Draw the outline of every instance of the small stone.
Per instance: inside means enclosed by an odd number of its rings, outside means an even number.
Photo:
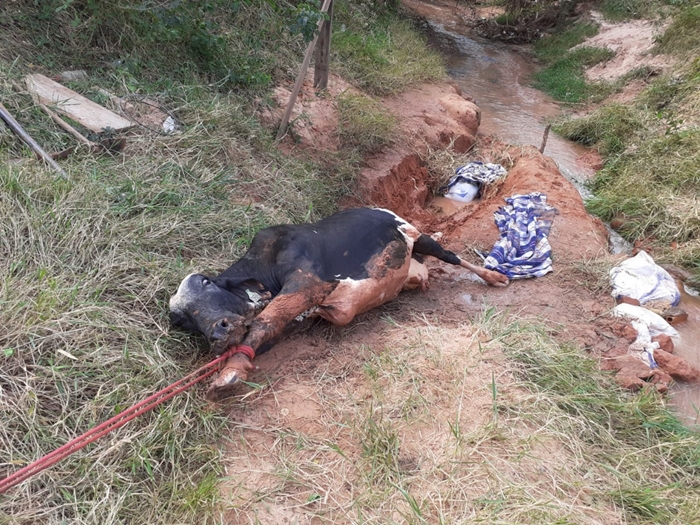
[[[630,304],[635,306],[639,306],[641,305],[640,301],[634,298],[620,295],[621,296],[618,296],[616,300],[617,304],[626,303],[626,304]]]
[[[621,338],[616,341],[612,347],[608,350],[604,354],[606,358],[613,358],[622,356],[628,353],[630,343],[625,339]]]
[[[655,387],[659,393],[665,393],[668,391],[669,385],[673,382],[673,378],[668,374],[661,369],[658,368],[653,370],[653,375],[651,379],[651,382]]]
[[[636,340],[638,335],[637,332],[631,324],[627,324],[627,325],[623,327],[620,331],[620,335],[630,343],[632,343]]]
[[[680,357],[658,349],[654,350],[654,358],[658,365],[667,373],[675,379],[688,382],[694,382],[700,380],[700,370],[692,366],[684,359]]]
[[[658,343],[661,350],[670,353],[674,353],[674,344],[672,339],[669,335],[661,334],[652,337],[651,340]]]
[[[74,81],[87,80],[88,76],[87,72],[83,70],[75,70],[71,71],[63,71],[59,76],[60,80],[67,82]]]

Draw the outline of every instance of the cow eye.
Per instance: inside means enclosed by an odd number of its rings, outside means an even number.
[[[211,282],[209,279],[205,278],[203,278],[202,280],[202,284],[203,286],[207,286],[212,283]]]

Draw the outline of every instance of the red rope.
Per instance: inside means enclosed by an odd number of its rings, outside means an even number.
[[[248,356],[247,348],[241,352],[238,346],[229,350],[216,359],[136,404],[58,448],[34,462],[26,466],[0,481],[0,494],[37,473],[53,465],[68,456],[110,432],[124,425],[133,419],[182,392],[198,382],[212,375],[217,371],[215,367],[236,353],[242,353]]]

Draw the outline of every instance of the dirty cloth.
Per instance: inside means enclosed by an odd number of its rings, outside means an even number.
[[[663,334],[673,337],[680,337],[679,332],[674,328],[661,316],[647,309],[642,306],[638,306],[625,303],[621,303],[614,307],[612,313],[618,317],[625,317],[645,324],[652,337],[653,336]]]
[[[612,289],[611,295],[615,298],[625,296],[637,299],[642,305],[654,301],[667,301],[673,306],[677,306],[681,298],[680,292],[672,276],[664,269],[657,265],[645,251],[641,251],[634,257],[627,259],[610,270],[610,278]]]
[[[486,163],[474,161],[456,169],[455,174],[445,186],[441,187],[438,191],[443,194],[446,198],[462,202],[470,202],[477,197],[483,186],[494,182],[505,175],[508,172],[500,164]]]
[[[504,274],[511,280],[542,276],[552,271],[551,249],[548,238],[553,219],[557,212],[556,208],[546,203],[546,195],[538,192],[534,192],[526,195],[515,195],[505,199],[507,205],[494,212],[495,221],[501,236],[483,263],[486,268]]]

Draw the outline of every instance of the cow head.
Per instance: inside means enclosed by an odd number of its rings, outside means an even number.
[[[182,281],[175,295],[170,298],[170,318],[173,325],[188,331],[202,334],[210,344],[212,351],[219,355],[232,346],[240,344],[244,338],[251,320],[269,301],[270,295],[259,282],[252,279],[211,278],[200,274],[190,274]]]

